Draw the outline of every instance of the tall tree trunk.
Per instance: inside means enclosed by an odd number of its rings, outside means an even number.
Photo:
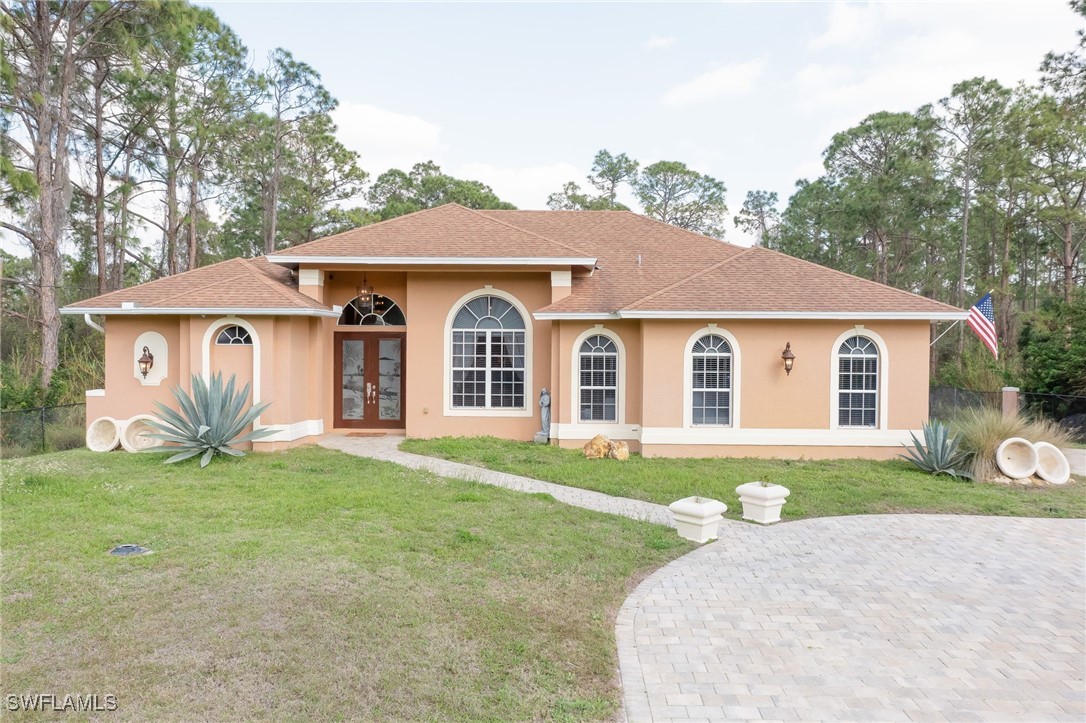
[[[1063,239],[1062,256],[1060,260],[1063,271],[1063,298],[1066,303],[1070,303],[1071,301],[1074,279],[1074,269],[1075,263],[1073,237],[1073,224],[1065,222],[1062,223],[1063,229]]]
[[[968,239],[971,204],[972,179],[971,174],[973,149],[971,144],[966,153],[966,171],[964,179],[963,196],[963,230],[959,253],[959,276],[957,286],[957,301],[959,306],[964,305],[964,296],[967,261]]]
[[[114,266],[114,288],[119,289],[125,286],[125,260],[129,218],[128,206],[131,193],[130,178],[131,168],[133,161],[133,153],[130,147],[125,153],[124,182],[122,196],[120,203],[120,212],[119,227],[114,230],[114,251],[115,255]]]
[[[95,61],[94,96],[95,196],[95,240],[98,271],[98,293],[102,294],[109,290],[109,274],[106,249],[105,228],[105,184],[106,170],[104,160],[103,117],[104,111],[102,95],[102,86],[105,81],[106,73],[103,62],[99,59]]]
[[[197,268],[197,214],[199,171],[199,165],[194,162],[189,187],[189,207],[188,254],[187,265],[188,271]]]
[[[273,159],[273,171],[266,190],[264,210],[265,218],[265,226],[264,249],[265,254],[272,254],[276,249],[277,223],[277,212],[278,200],[282,170],[282,143],[280,125],[277,119],[274,134]]]

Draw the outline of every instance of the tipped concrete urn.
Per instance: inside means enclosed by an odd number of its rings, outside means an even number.
[[[1063,452],[1058,448],[1047,442],[1038,442],[1034,444],[1038,460],[1036,471],[1037,476],[1051,484],[1058,485],[1066,484],[1070,477],[1070,464]]]
[[[120,435],[121,444],[127,452],[136,452],[146,449],[163,445],[164,441],[148,436],[160,432],[145,421],[155,419],[152,415],[143,414],[128,418]]]
[[[781,510],[790,492],[787,488],[774,484],[765,485],[761,482],[756,481],[737,486],[736,491],[743,506],[743,519],[749,520],[762,524],[770,524],[781,521]]]
[[[111,451],[119,445],[119,430],[117,421],[113,418],[107,416],[96,419],[87,427],[86,436],[86,445],[89,450],[97,452]]]
[[[1012,479],[1023,479],[1032,476],[1037,469],[1038,459],[1038,454],[1034,445],[1024,438],[1009,438],[1000,444],[996,453],[996,462],[998,467],[1003,474]]]
[[[669,509],[672,513],[678,534],[685,539],[701,543],[716,539],[723,512],[727,511],[727,506],[722,502],[716,500],[694,496],[681,499],[669,505]]]

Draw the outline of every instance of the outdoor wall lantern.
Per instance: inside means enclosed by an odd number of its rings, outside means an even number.
[[[154,358],[148,347],[144,346],[142,350],[142,355],[138,360],[139,369],[143,377],[146,378],[148,373],[153,366],[154,362]]]
[[[781,355],[786,373],[788,376],[792,370],[795,358],[795,354],[791,351],[790,342],[787,342],[784,350]]]

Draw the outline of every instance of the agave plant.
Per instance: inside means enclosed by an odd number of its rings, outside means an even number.
[[[924,443],[920,442],[914,434],[910,433],[914,444],[913,448],[906,447],[907,454],[897,455],[912,462],[918,468],[934,475],[947,474],[951,476],[972,479],[972,475],[964,469],[971,455],[958,449],[959,439],[951,434],[947,425],[936,419],[923,425]]]
[[[221,372],[211,376],[209,385],[198,375],[192,375],[192,397],[178,386],[171,390],[181,410],[176,411],[159,402],[155,403],[162,420],[147,420],[149,424],[161,432],[147,436],[173,443],[178,446],[151,448],[147,451],[178,452],[164,462],[170,464],[201,455],[200,465],[205,468],[216,454],[244,456],[243,452],[231,446],[273,434],[273,430],[259,429],[242,436],[243,430],[268,407],[269,403],[258,404],[245,410],[249,393],[248,383],[239,391],[235,390],[236,378],[233,374],[224,388]]]

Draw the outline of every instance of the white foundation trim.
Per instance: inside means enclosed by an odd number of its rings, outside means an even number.
[[[105,397],[106,395],[104,389],[92,389],[90,390],[86,390],[85,395],[87,397]]]
[[[211,347],[219,330],[226,326],[236,325],[245,329],[249,332],[252,340],[252,357],[253,361],[252,376],[252,396],[254,405],[258,404],[261,400],[261,341],[255,327],[249,322],[244,319],[234,316],[227,316],[211,322],[204,335],[201,347],[202,361],[202,375],[205,383],[209,381],[211,373],[210,365]],[[259,416],[253,422],[254,429],[262,428]]]
[[[551,439],[562,440],[589,440],[598,434],[603,434],[614,440],[635,441],[639,440],[641,436],[641,429],[639,425],[615,424],[565,424],[551,423]]]
[[[288,424],[279,424],[265,425],[263,429],[275,430],[275,434],[269,435],[253,441],[257,443],[274,442],[288,442],[310,436],[320,435],[324,434],[324,419],[310,419]]]
[[[879,422],[878,430],[888,430],[888,406],[890,366],[888,348],[881,336],[862,325],[857,325],[841,333],[833,343],[831,349],[830,372],[830,415],[829,424],[831,429],[842,429],[851,432],[861,430],[856,427],[841,427],[838,423],[839,406],[838,401],[840,376],[839,371],[839,347],[845,340],[855,336],[867,338],[874,342],[878,350],[878,378],[877,401]]]
[[[669,427],[647,427],[641,430],[641,444],[672,445],[735,445],[766,446],[889,447],[912,443],[910,433],[920,434],[920,430],[800,429],[732,429],[716,427],[696,427],[688,429]]]
[[[694,332],[687,341],[683,357],[684,370],[683,385],[683,427],[691,428],[739,429],[741,408],[740,381],[742,365],[739,345],[733,334],[719,327],[714,323]],[[731,425],[694,425],[692,419],[693,346],[700,338],[711,334],[723,337],[728,343],[731,349],[731,361],[730,414]]]
[[[534,394],[532,369],[534,365],[533,328],[531,315],[523,304],[511,294],[488,285],[463,295],[450,307],[444,327],[443,373],[443,415],[447,417],[471,417],[484,418],[507,417],[532,417],[536,409]],[[525,324],[525,364],[524,373],[525,395],[525,409],[478,408],[452,408],[452,324],[456,315],[463,306],[472,300],[482,296],[494,296],[506,300],[516,308]]]
[[[572,422],[562,425],[567,428],[580,427],[590,428],[625,427],[626,373],[626,351],[622,340],[618,333],[599,324],[587,329],[577,336],[573,344],[570,370],[571,376],[571,388],[570,407]],[[580,348],[586,339],[596,335],[601,335],[613,341],[617,348],[616,423],[601,422],[580,422]],[[585,439],[589,439],[596,434],[608,432],[595,431]]]

